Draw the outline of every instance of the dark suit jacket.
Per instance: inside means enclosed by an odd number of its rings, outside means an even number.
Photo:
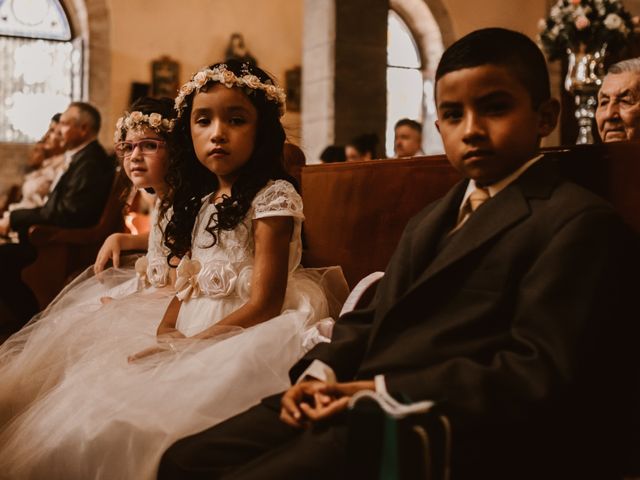
[[[104,149],[97,141],[93,141],[74,155],[68,169],[62,176],[44,205],[36,208],[16,210],[12,212],[10,217],[11,229],[23,233],[32,225],[39,224],[47,224],[73,228],[91,226],[98,222],[109,194],[115,172],[115,163],[107,155]]]
[[[620,315],[622,263],[619,254],[630,249],[626,229],[607,203],[584,189],[561,178],[552,159],[543,159],[474,213],[467,222],[439,251],[439,244],[453,225],[467,182],[459,183],[442,199],[430,205],[409,222],[369,308],[349,313],[337,321],[331,343],[318,345],[290,371],[295,379],[313,359],[322,360],[334,369],[340,382],[384,374],[388,390],[416,400],[436,399],[450,417],[454,430],[454,478],[554,478],[553,472],[563,472],[573,479],[585,464],[591,479],[610,471],[619,451],[614,445],[625,398],[627,355],[638,347],[626,348],[628,326],[637,322],[637,314]]]

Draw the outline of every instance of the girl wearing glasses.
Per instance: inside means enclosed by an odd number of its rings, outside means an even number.
[[[151,231],[140,235],[116,233],[108,237],[97,256],[94,268],[96,274],[103,272],[108,261],[112,259],[113,267],[119,267],[120,252],[124,250],[146,250],[149,244],[148,258],[153,262],[154,257],[163,256],[162,241],[162,226],[158,224],[157,206],[167,192],[167,186],[165,178],[169,161],[169,153],[168,138],[174,123],[175,113],[172,100],[168,98],[157,99],[144,97],[135,102],[131,107],[132,113],[127,112],[118,120],[115,135],[115,151],[122,164],[124,170],[134,189],[143,189],[157,195],[157,202],[151,213]]]
[[[105,304],[78,327],[83,337],[92,339],[91,348],[77,354],[58,383],[29,406],[0,437],[0,470],[12,478],[84,479],[155,478],[161,453],[178,439],[197,432],[246,409],[264,397],[289,387],[288,369],[315,343],[329,340],[330,312],[339,311],[340,301],[328,302],[327,290],[344,299],[347,287],[339,269],[313,270],[300,268],[301,248],[302,200],[282,165],[285,134],[279,117],[284,113],[284,92],[258,67],[231,61],[199,70],[181,90],[174,104],[179,114],[173,129],[167,183],[158,217],[170,219],[163,230],[164,264],[175,268],[175,295],[170,302],[154,300],[153,295],[134,294]],[[156,149],[139,138],[126,138],[119,148],[123,159],[141,149]]]

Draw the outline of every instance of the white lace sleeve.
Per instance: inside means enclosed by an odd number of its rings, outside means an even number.
[[[254,211],[252,219],[256,219],[273,216],[292,216],[304,221],[303,206],[302,199],[291,183],[284,180],[277,180],[269,184],[258,193],[253,202]]]

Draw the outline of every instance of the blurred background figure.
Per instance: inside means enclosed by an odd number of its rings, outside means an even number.
[[[35,261],[37,250],[29,243],[28,230],[33,225],[50,225],[72,228],[88,227],[97,223],[104,208],[115,174],[115,165],[97,139],[101,123],[101,115],[94,106],[85,102],[72,102],[61,116],[56,131],[56,135],[65,151],[61,166],[50,183],[46,199],[41,206],[16,208],[0,219],[0,236],[5,237],[0,245],[0,304],[8,314],[4,319],[0,317],[0,332],[17,330],[36,313],[39,307],[34,294],[21,278],[22,269]]]
[[[61,144],[61,139],[57,131],[61,114],[59,113],[52,117],[48,130],[34,146],[28,158],[26,167],[29,172],[25,175],[22,185],[14,185],[7,196],[6,202],[0,205],[0,210],[5,218],[11,210],[23,208],[30,208],[42,206],[46,201],[53,180],[59,175],[64,163],[64,149]]]
[[[329,145],[324,149],[320,155],[320,160],[324,163],[328,163],[345,162],[346,160],[345,147],[338,145]]]
[[[34,170],[40,168],[44,160],[50,158],[63,152],[64,150],[61,145],[60,140],[56,132],[61,115],[61,113],[56,113],[51,119],[48,129],[43,136],[33,147],[27,159],[27,171]]]
[[[246,46],[244,38],[241,33],[233,33],[230,37],[229,43],[225,51],[225,61],[231,60],[235,60],[257,66],[257,60],[249,51]]]
[[[411,157],[425,154],[422,150],[422,124],[414,120],[408,118],[404,118],[397,121],[394,128],[395,136],[394,145],[395,157]]]
[[[352,139],[345,147],[346,161],[352,161],[371,160],[376,158],[376,152],[378,141],[378,136],[373,133],[367,134],[360,135]]]
[[[598,105],[595,116],[599,135],[603,142],[612,142],[632,140],[640,140],[640,57],[616,63],[610,67],[598,93]]]

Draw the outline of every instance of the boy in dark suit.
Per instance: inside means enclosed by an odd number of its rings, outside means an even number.
[[[436,73],[437,124],[450,162],[468,179],[455,186],[444,198],[428,206],[409,222],[369,308],[344,315],[335,325],[331,343],[318,345],[290,370],[294,385],[283,395],[267,398],[259,405],[208,430],[178,442],[164,454],[158,478],[338,478],[344,469],[347,431],[343,413],[352,394],[363,389],[383,391],[417,400],[435,400],[449,416],[453,430],[452,478],[530,479],[567,478],[618,478],[622,454],[618,444],[629,397],[622,388],[631,384],[624,367],[629,365],[626,329],[632,319],[619,314],[626,280],[619,256],[630,245],[626,230],[607,202],[561,177],[553,159],[538,156],[539,141],[555,128],[559,105],[551,96],[545,61],[537,46],[524,35],[503,29],[485,29],[471,33],[453,44],[443,55]]]

